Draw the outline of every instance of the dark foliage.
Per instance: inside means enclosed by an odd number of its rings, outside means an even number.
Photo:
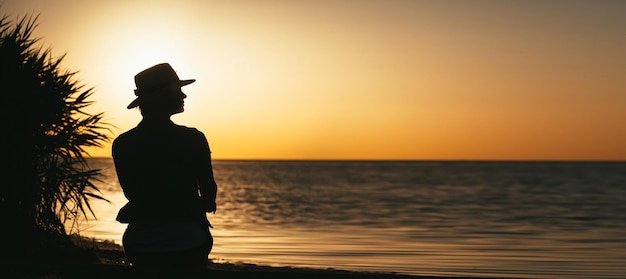
[[[26,16],[14,22],[5,16],[0,19],[0,93],[2,101],[1,115],[3,120],[2,142],[4,167],[0,192],[0,215],[10,243],[0,250],[2,257],[37,257],[61,247],[71,245],[64,226],[64,221],[93,213],[89,205],[89,198],[104,199],[93,183],[100,175],[100,171],[89,168],[85,161],[86,147],[98,147],[108,140],[109,124],[102,122],[103,114],[88,114],[84,109],[93,103],[87,99],[94,93],[93,88],[85,89],[74,77],[76,73],[62,69],[61,62],[63,58],[52,58],[50,49],[35,47],[39,40],[31,38],[38,17]]]

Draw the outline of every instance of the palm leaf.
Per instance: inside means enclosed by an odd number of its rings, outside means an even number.
[[[77,72],[64,69],[62,65],[65,54],[57,58],[52,57],[50,48],[34,47],[39,42],[39,38],[32,38],[38,16],[25,16],[14,22],[9,21],[7,16],[0,17],[0,90],[3,94],[6,105],[2,112],[3,119],[11,119],[5,128],[12,134],[5,138],[3,146],[12,147],[7,152],[9,161],[14,163],[8,167],[9,173],[6,183],[1,185],[0,212],[6,216],[19,219],[21,224],[32,229],[65,235],[65,222],[70,221],[75,222],[78,218],[90,216],[96,217],[90,204],[90,200],[108,201],[93,182],[99,182],[100,170],[90,169],[84,158],[90,155],[86,152],[86,147],[100,147],[109,140],[111,125],[103,122],[103,113],[90,114],[84,110],[94,102],[89,99],[95,92],[94,88],[87,88],[76,79]]]

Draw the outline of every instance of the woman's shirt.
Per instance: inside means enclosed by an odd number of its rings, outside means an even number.
[[[151,122],[144,119],[138,126],[118,136],[113,143],[113,157],[119,181],[126,197],[129,201],[120,211],[118,215],[118,221],[126,223],[201,222],[208,224],[203,206],[200,199],[198,181],[201,172],[209,172],[212,177],[210,150],[207,140],[203,133],[196,129],[178,125],[170,121]],[[212,195],[213,202],[215,199],[215,191],[210,191],[202,195]]]

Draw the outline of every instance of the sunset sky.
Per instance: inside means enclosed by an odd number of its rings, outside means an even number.
[[[2,14],[14,20],[28,14],[39,15],[35,37],[57,57],[66,54],[63,66],[79,72],[76,77],[88,87],[95,87],[93,112],[105,112],[105,120],[113,125],[112,138],[135,126],[141,118],[138,109],[127,110],[126,105],[133,100],[134,74],[159,62],[169,62],[183,79],[196,78],[197,82],[185,87],[185,112],[172,118],[177,123],[198,128],[208,137],[215,159],[367,159],[438,160],[626,160],[626,1],[556,1],[378,1],[356,0],[274,1],[158,1],[0,0]],[[92,156],[110,156],[110,143],[105,148],[89,150]]]

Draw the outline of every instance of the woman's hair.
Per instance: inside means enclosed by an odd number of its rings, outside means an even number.
[[[164,87],[155,90],[163,92],[156,92],[152,95],[153,97],[145,100],[140,103],[138,107],[140,111],[143,116],[162,115],[170,113],[170,99],[168,98],[169,94],[170,87]]]

